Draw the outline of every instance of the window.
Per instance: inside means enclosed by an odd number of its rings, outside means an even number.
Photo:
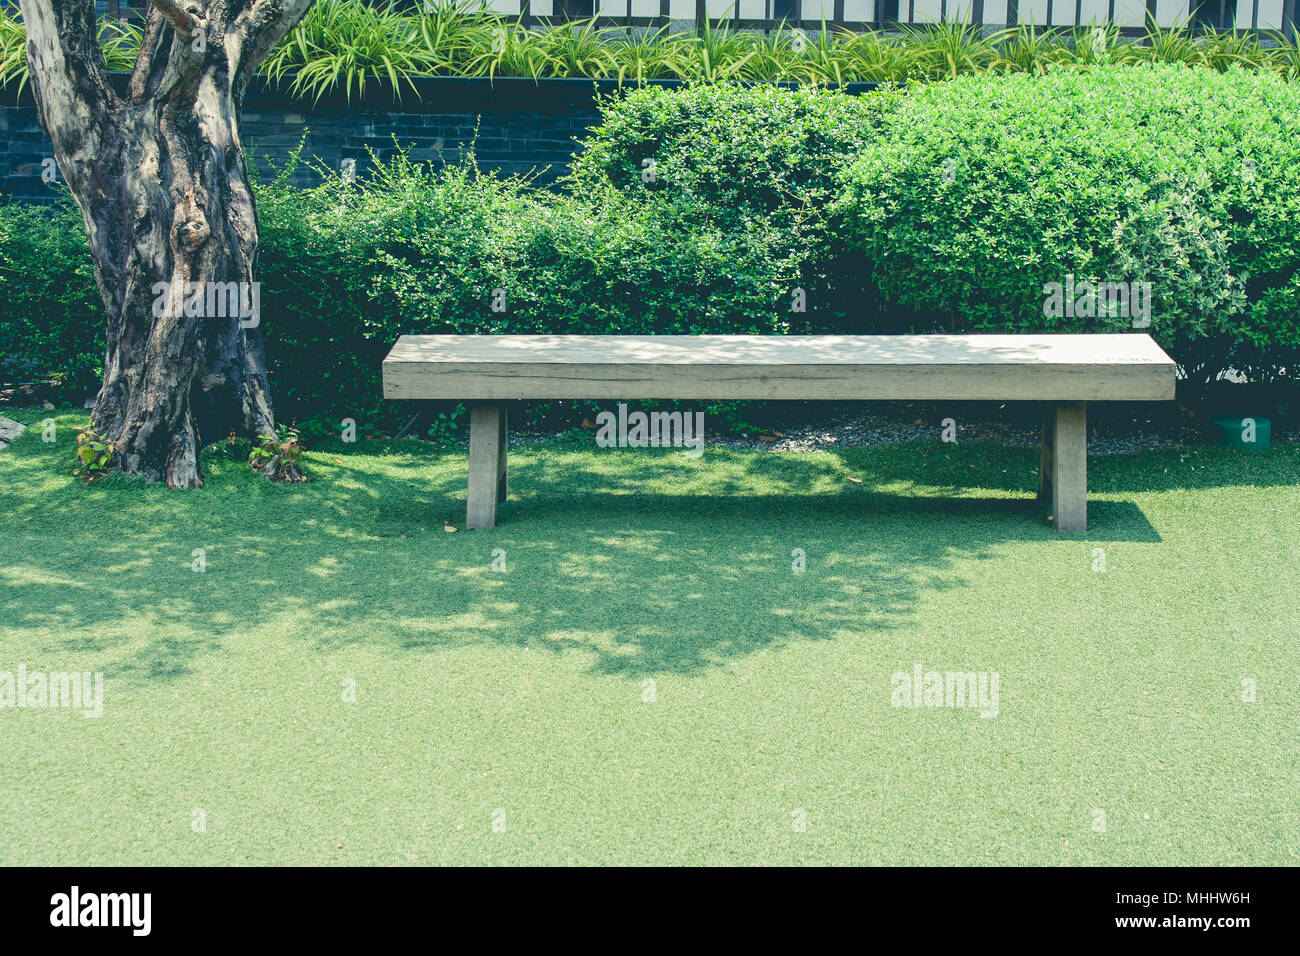
[[[1228,0],[1204,0],[1198,5],[1192,0],[1195,7],[1193,18],[1194,23],[1203,27],[1212,27],[1218,29],[1231,28],[1235,13],[1236,2],[1229,4]],[[1249,27],[1250,23],[1245,23],[1244,27]]]
[[[792,23],[798,21],[799,17],[799,4],[798,0],[772,0],[772,18],[778,21],[785,20]]]

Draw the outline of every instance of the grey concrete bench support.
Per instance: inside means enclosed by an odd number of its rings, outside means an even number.
[[[467,528],[492,528],[507,491],[505,403],[510,400],[567,400],[571,399],[1032,401],[1046,403],[1038,498],[1051,508],[1056,529],[1079,532],[1087,529],[1086,403],[1100,401],[1161,401],[1174,399],[1175,364],[1147,334],[1103,333],[1059,335],[877,335],[843,336],[664,335],[464,335],[402,336],[383,363],[384,398],[461,400],[471,405]]]
[[[507,454],[508,425],[505,405],[473,405],[470,410],[469,472],[466,528],[471,529],[484,529],[493,527],[496,522],[498,504],[505,501],[508,493]]]
[[[1054,528],[1063,531],[1085,531],[1087,526],[1086,467],[1086,405],[1082,402],[1051,403],[1046,407],[1043,420],[1038,499],[1052,509]]]

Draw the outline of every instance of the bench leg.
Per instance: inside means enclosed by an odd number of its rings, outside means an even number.
[[[1049,407],[1045,416],[1043,445],[1040,455],[1040,500],[1050,500],[1056,530],[1082,532],[1087,528],[1086,434],[1086,404],[1081,402],[1061,402]]]
[[[508,441],[508,420],[506,407],[502,406],[500,411],[497,474],[497,503],[503,503],[507,500],[508,492],[508,469],[507,465]]]
[[[504,406],[475,406],[470,409],[469,473],[466,529],[486,529],[495,527],[498,503],[504,501],[507,486],[506,473],[506,425]]]
[[[1055,407],[1052,403],[1044,407],[1042,419],[1042,428],[1040,450],[1040,463],[1039,484],[1037,498],[1040,504],[1051,506],[1053,500],[1052,489],[1052,457],[1054,436],[1055,414]]]

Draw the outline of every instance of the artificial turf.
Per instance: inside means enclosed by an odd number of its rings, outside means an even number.
[[[102,718],[57,709],[0,708],[0,864],[486,863],[1293,864],[1300,862],[1300,447],[1252,453],[1210,447],[1090,459],[1090,532],[1056,534],[1033,503],[1037,452],[982,444],[914,444],[798,454],[707,449],[703,457],[557,443],[511,449],[512,495],[495,530],[448,533],[463,522],[465,454],[411,441],[338,444],[308,454],[311,484],[272,484],[250,472],[236,448],[205,452],[206,487],[180,493],[115,475],[85,488],[69,474],[75,413],[8,412],[33,426],[0,455],[0,671],[102,671],[106,684]],[[923,669],[999,674],[999,710],[894,707],[893,674]],[[39,421],[54,418],[58,440],[43,443]]]

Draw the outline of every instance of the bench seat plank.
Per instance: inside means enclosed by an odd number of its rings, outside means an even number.
[[[1071,335],[881,335],[841,336],[403,335],[383,363],[384,397],[394,399],[504,400],[509,399],[690,399],[901,400],[1156,401],[1174,398],[1174,362],[1147,334],[1118,333]]]

